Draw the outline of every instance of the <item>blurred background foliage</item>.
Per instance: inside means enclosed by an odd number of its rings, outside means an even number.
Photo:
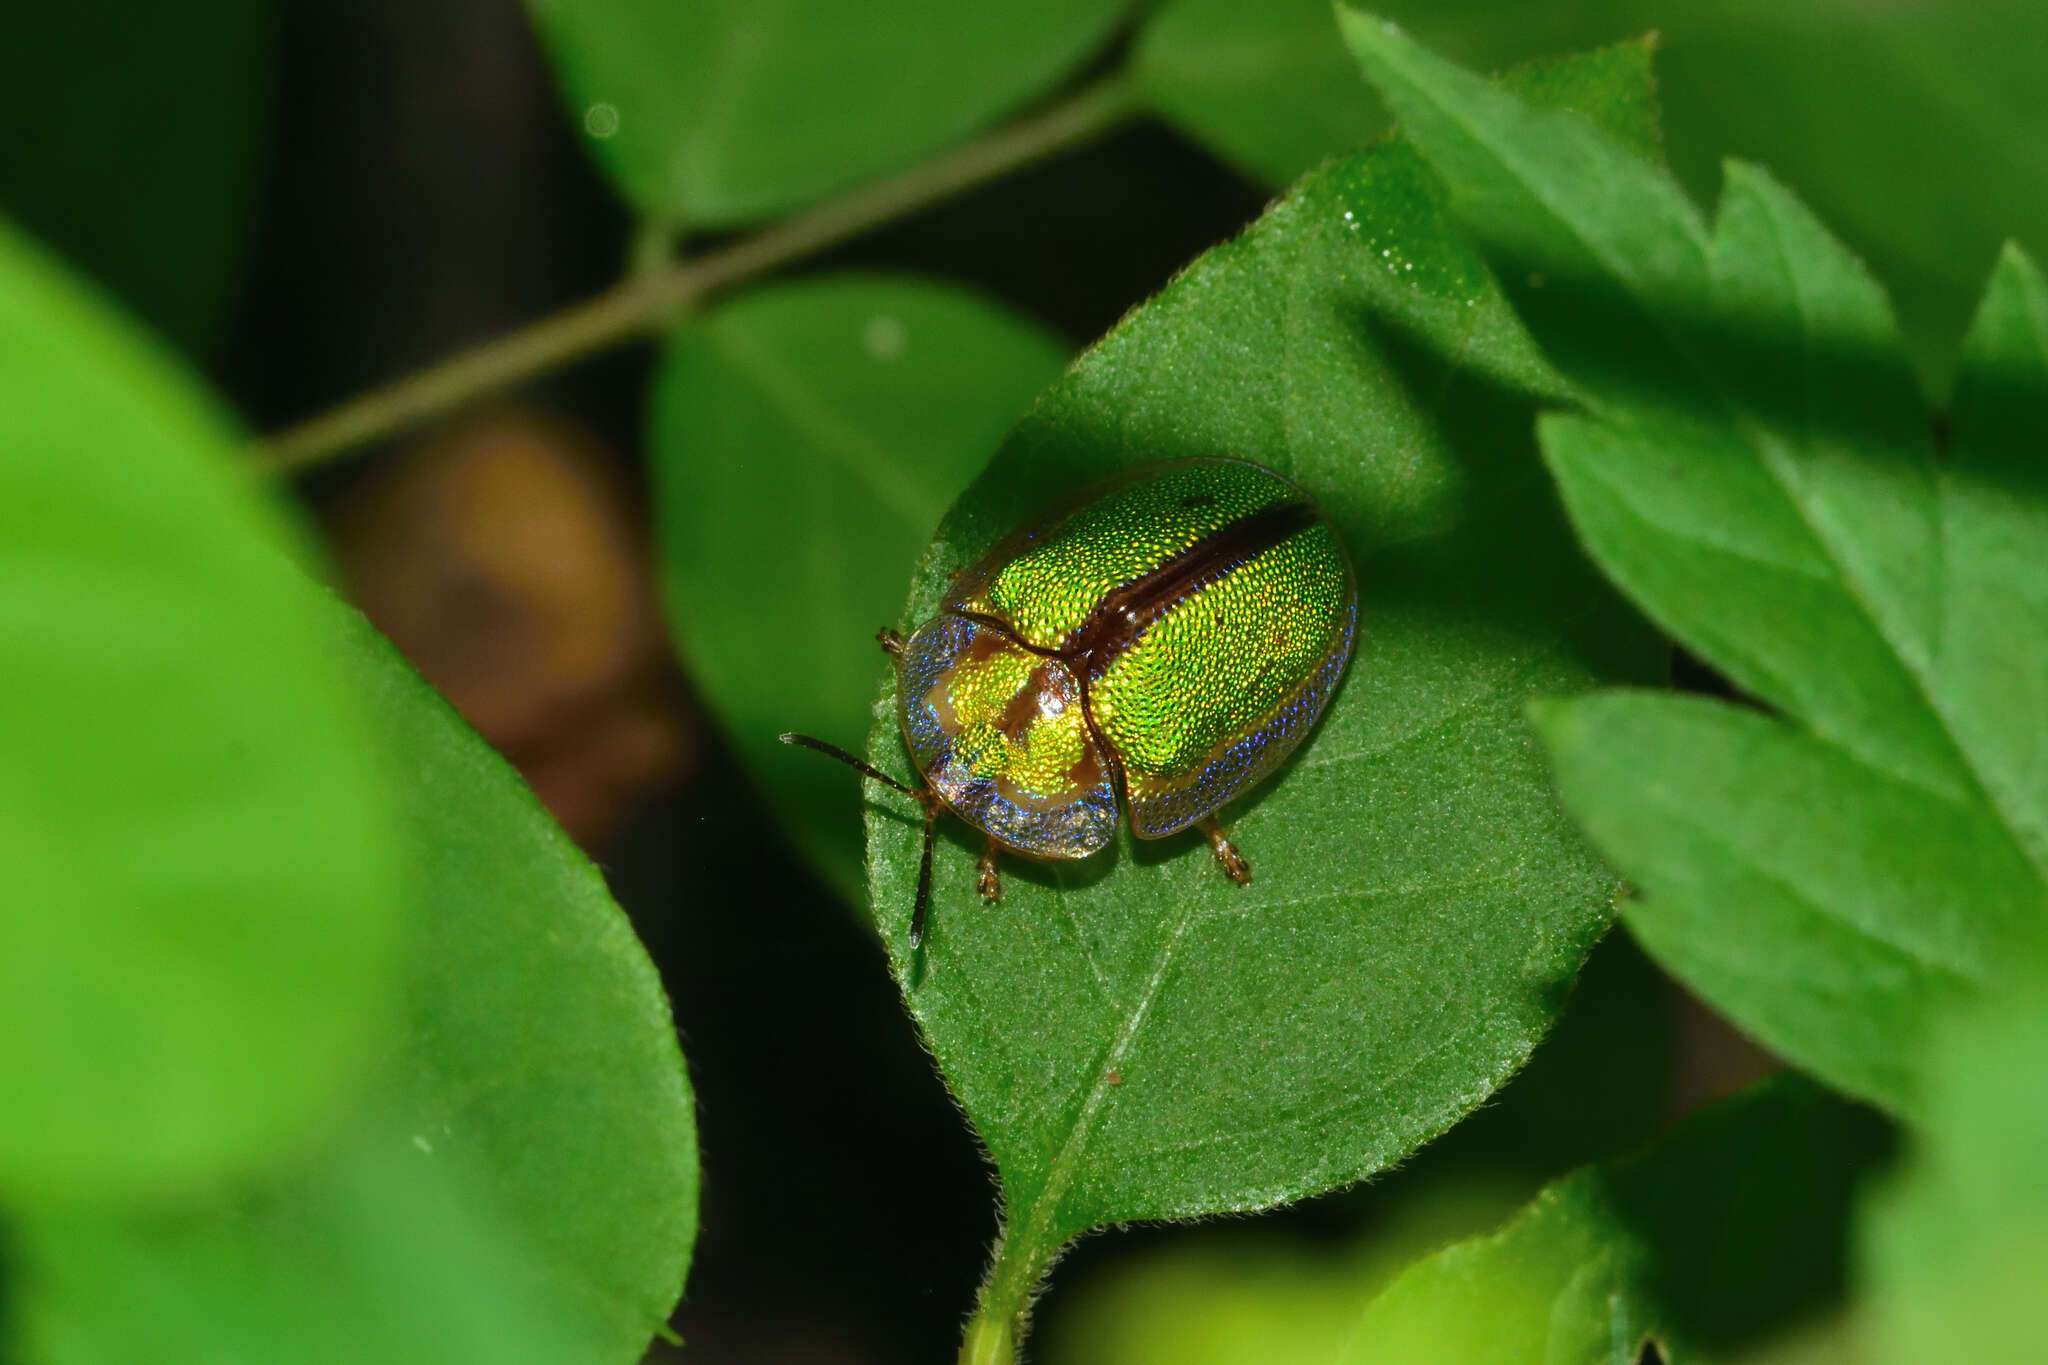
[[[999,119],[1086,100],[1094,133],[1005,176],[907,211],[669,325],[660,346],[622,347],[305,477],[298,488],[347,592],[524,777],[599,866],[663,972],[702,1104],[703,1232],[678,1326],[700,1362],[945,1359],[995,1226],[987,1171],[906,1021],[876,945],[845,908],[859,884],[858,803],[847,775],[763,738],[796,727],[859,747],[880,662],[867,633],[894,618],[929,530],[1058,366],[1320,160],[1370,142],[1387,122],[1319,0],[1010,3],[845,5],[542,0],[231,0],[181,9],[139,0],[89,0],[12,15],[0,67],[0,211],[158,333],[264,431],[597,292],[681,245],[685,262],[960,143]],[[2033,0],[1387,0],[1380,6],[1443,54],[1485,70],[1656,30],[1666,157],[1696,198],[1712,201],[1727,154],[1769,164],[1887,283],[1928,394],[1944,397],[1957,345],[2001,239],[2048,254],[2048,8]],[[1624,939],[1600,949],[1555,1034],[1498,1102],[1388,1179],[1254,1224],[1147,1230],[1085,1242],[1059,1269],[1041,1343],[1047,1361],[1229,1360],[1232,1331],[1334,1340],[1408,1256],[1487,1229],[1565,1169],[1620,1152],[1769,1064],[1681,1001]],[[1921,1184],[1888,1202],[1872,1273],[1924,1286],[1944,1218],[1996,1229],[2008,1214],[1966,1174],[2015,1164],[2040,1115],[1985,1126],[1989,1153],[1929,1152]],[[411,1200],[371,1157],[349,1158],[296,1212],[327,1226],[376,1230]],[[21,1222],[17,1257],[76,1287],[131,1255],[135,1228],[42,1230]],[[1951,1278],[1904,1302],[1905,1332],[1970,1317],[1993,1342],[2014,1329]],[[78,1328],[90,1289],[33,1324],[54,1360],[107,1358]],[[1211,1358],[1139,1330],[1132,1322],[1199,1324]],[[1965,1114],[1990,1103],[1962,1083],[1935,1102]]]

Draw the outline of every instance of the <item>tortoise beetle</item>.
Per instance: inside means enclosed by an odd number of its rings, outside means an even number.
[[[934,822],[947,809],[984,832],[978,891],[989,902],[1000,897],[997,857],[1004,850],[1041,859],[1086,858],[1113,841],[1120,804],[1135,837],[1155,840],[1198,826],[1230,880],[1248,884],[1251,870],[1215,818],[1218,810],[1268,776],[1307,735],[1336,689],[1353,649],[1357,618],[1356,580],[1335,529],[1296,484],[1260,466],[1234,459],[1202,458],[1146,464],[1064,500],[1004,540],[957,578],[938,611],[905,641],[887,629],[877,637],[897,662],[900,729],[925,788],[909,787],[834,745],[793,733],[780,738],[819,750],[920,801],[925,809],[924,845],[910,943],[919,946],[929,905]]]

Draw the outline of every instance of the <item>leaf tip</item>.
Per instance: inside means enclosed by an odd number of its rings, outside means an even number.
[[[1408,40],[1398,23],[1381,15],[1353,6],[1345,0],[1333,0],[1333,6],[1340,32],[1354,55],[1362,61],[1383,56],[1394,46],[1407,44]]]
[[[2043,277],[2040,267],[2033,257],[2017,239],[2008,238],[2001,245],[1994,267],[1993,281],[2008,276],[2038,289],[2043,287]]]

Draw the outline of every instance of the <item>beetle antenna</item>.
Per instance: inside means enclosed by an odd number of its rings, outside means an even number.
[[[779,736],[781,742],[811,749],[833,758],[866,776],[902,793],[917,799],[930,810],[931,802],[928,793],[911,787],[882,772],[870,764],[837,746],[817,738],[795,733],[785,733]]]
[[[837,760],[865,776],[918,800],[924,807],[924,831],[918,884],[910,935],[910,947],[914,951],[920,946],[931,896],[935,827],[941,804],[930,791],[910,787],[836,745],[813,737],[795,733],[784,733],[779,736],[781,742],[811,749]]]
[[[919,877],[909,941],[910,947],[914,953],[920,947],[931,896],[934,833],[937,814],[936,803],[927,804]]]

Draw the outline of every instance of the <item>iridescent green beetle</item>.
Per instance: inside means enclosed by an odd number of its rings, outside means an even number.
[[[910,788],[836,747],[796,734],[781,738],[821,750],[925,804],[927,826],[910,944],[920,943],[929,900],[933,823],[948,808],[985,832],[979,891],[990,902],[1001,894],[996,861],[1001,849],[1043,859],[1086,858],[1113,841],[1120,799],[1135,837],[1156,840],[1198,825],[1230,879],[1247,884],[1251,871],[1214,817],[1219,809],[1269,775],[1310,731],[1334,691],[1352,652],[1357,620],[1356,579],[1333,528],[1298,486],[1269,470],[1235,459],[1189,459],[1143,466],[1064,501],[998,545],[957,579],[938,612],[905,642],[886,630],[879,638],[898,661],[901,732],[927,789]]]

